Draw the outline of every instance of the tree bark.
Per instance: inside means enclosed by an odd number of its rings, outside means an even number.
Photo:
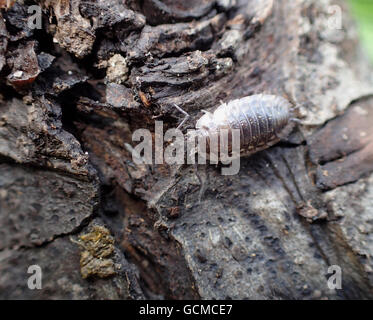
[[[36,3],[43,9],[42,30],[32,29],[27,23],[29,1],[18,2],[1,12],[0,27],[0,70],[1,74],[0,139],[0,298],[131,299],[338,299],[373,298],[373,128],[373,80],[371,66],[360,50],[355,27],[344,2],[307,0],[285,1],[261,0],[211,0],[199,1],[41,0]],[[203,110],[214,110],[220,103],[258,93],[282,95],[299,107],[298,114],[302,122],[285,141],[241,161],[239,174],[231,176],[221,176],[220,166],[198,165],[198,174],[203,180],[203,195],[195,170],[189,165],[135,165],[131,156],[132,132],[143,127],[154,133],[154,120],[162,120],[166,129],[175,127],[184,117],[173,105],[178,105],[192,115],[185,128],[193,128]],[[28,290],[29,265],[40,265],[43,277],[41,290]],[[329,267],[336,265],[342,269],[342,289],[328,288]],[[330,9],[342,9],[343,28],[336,28]]]

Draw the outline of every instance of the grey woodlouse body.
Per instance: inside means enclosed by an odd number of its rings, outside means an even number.
[[[209,149],[209,141],[214,138],[218,139],[222,129],[227,129],[231,137],[231,129],[240,129],[240,156],[247,156],[267,148],[275,144],[288,135],[294,127],[294,123],[291,121],[294,109],[286,99],[280,96],[270,95],[259,94],[248,96],[225,103],[221,104],[213,113],[207,112],[196,122],[196,133],[207,138],[207,149]],[[230,139],[228,142],[228,150],[232,151],[232,146]]]

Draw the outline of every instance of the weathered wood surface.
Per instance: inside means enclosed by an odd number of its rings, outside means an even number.
[[[27,25],[27,3],[20,2],[1,12],[4,19],[0,19],[0,69],[1,73],[0,140],[0,298],[68,298],[139,299],[144,298],[201,299],[324,299],[373,298],[373,179],[370,174],[373,169],[373,87],[372,68],[360,52],[355,27],[343,2],[336,2],[343,10],[343,29],[333,29],[328,25],[330,1],[213,0],[197,1],[111,1],[48,0],[37,2],[43,9],[43,30],[32,30]],[[163,120],[167,127],[174,127],[183,117],[172,105],[176,103],[193,115],[187,125],[192,128],[202,109],[213,110],[220,102],[260,92],[286,96],[299,106],[299,115],[306,126],[299,126],[286,141],[242,161],[239,175],[222,176],[217,166],[199,166],[199,173],[205,182],[205,192],[199,202],[200,185],[192,166],[134,166],[126,144],[132,144],[132,132],[139,128],[154,130],[154,119]],[[33,264],[41,265],[44,290],[27,290],[27,267]],[[327,270],[330,265],[339,265],[343,272],[342,290],[329,290],[327,284]]]

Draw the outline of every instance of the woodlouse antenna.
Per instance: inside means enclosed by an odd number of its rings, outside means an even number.
[[[180,129],[190,117],[190,115],[184,110],[180,107],[178,105],[174,104],[174,105],[177,109],[178,110],[185,115],[185,117],[182,121],[177,127],[177,129]]]
[[[297,118],[290,118],[289,121],[296,123],[304,127],[317,127],[317,125],[313,124],[304,123],[303,121]]]
[[[299,105],[291,108],[290,107],[290,111],[293,112],[300,109],[300,106]]]

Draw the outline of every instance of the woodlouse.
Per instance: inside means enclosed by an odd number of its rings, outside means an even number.
[[[290,133],[294,126],[293,120],[298,120],[293,118],[293,113],[296,108],[293,108],[289,101],[280,96],[261,94],[257,94],[233,100],[227,103],[223,103],[212,113],[205,111],[205,113],[196,123],[196,135],[206,137],[208,150],[209,142],[213,139],[219,139],[220,133],[222,129],[227,129],[230,137],[231,135],[231,129],[240,129],[240,156],[247,156],[267,148],[275,144],[285,137]],[[231,140],[228,140],[228,151],[232,150]],[[185,118],[179,127],[187,120]],[[181,111],[186,114],[182,109],[178,108]]]

